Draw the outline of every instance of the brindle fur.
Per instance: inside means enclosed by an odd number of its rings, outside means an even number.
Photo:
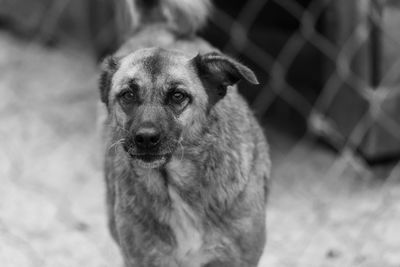
[[[104,62],[100,86],[102,101],[107,105],[108,117],[104,128],[105,144],[105,169],[109,225],[111,233],[121,250],[126,267],[247,267],[256,267],[263,250],[265,241],[265,212],[270,164],[267,145],[263,132],[245,101],[238,93],[234,84],[243,79],[253,83],[258,82],[251,70],[232,59],[222,55],[204,41],[195,37],[178,38],[167,26],[150,25],[144,27],[115,54]],[[132,154],[140,153],[131,137],[143,123],[155,123],[162,133],[162,142],[154,153],[169,155],[162,163],[140,164],[132,158]],[[182,111],[165,103],[169,88],[175,86],[177,81],[192,98]],[[135,102],[124,107],[118,97],[120,91],[133,86],[135,91]]]

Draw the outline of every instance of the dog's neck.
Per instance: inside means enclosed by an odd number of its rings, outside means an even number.
[[[201,190],[195,182],[197,169],[193,163],[186,159],[172,157],[172,158],[163,168],[157,169],[135,169],[135,179],[139,179],[145,186],[149,195],[139,197],[152,201],[152,205],[145,206],[158,210],[149,211],[147,208],[144,212],[151,212],[156,215],[158,223],[167,225],[174,237],[175,249],[173,253],[176,260],[186,266],[201,266],[213,256],[204,250],[204,223],[201,218],[205,218],[203,212],[199,207],[202,201],[199,197]]]
[[[190,192],[192,195],[199,191],[198,181],[202,180],[198,177],[198,165],[194,162],[187,158],[173,156],[167,164],[160,168],[152,169],[148,169],[131,167],[133,176],[132,179],[134,179],[145,187],[148,194],[152,195],[153,199],[160,198],[164,201],[169,201],[173,198],[169,195],[171,187],[172,188],[180,193],[181,197],[184,196]]]

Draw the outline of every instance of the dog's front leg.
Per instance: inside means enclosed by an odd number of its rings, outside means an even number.
[[[248,265],[243,265],[236,262],[228,262],[214,261],[202,266],[205,267],[257,267],[256,265],[252,266]]]

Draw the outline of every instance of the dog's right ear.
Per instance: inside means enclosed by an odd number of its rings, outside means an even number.
[[[102,72],[100,78],[99,85],[101,101],[107,105],[108,107],[108,101],[109,95],[111,88],[112,78],[114,74],[118,68],[119,64],[119,62],[117,58],[112,56],[109,56],[104,59],[101,65],[101,68]]]

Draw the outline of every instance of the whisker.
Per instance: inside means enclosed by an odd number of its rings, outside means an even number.
[[[121,144],[125,142],[125,138],[122,138],[113,143],[109,146],[108,151],[112,149],[113,148],[115,148],[116,149],[117,145]],[[116,152],[116,150],[114,151]]]
[[[181,159],[180,159],[182,162],[184,155],[184,147],[182,143],[183,139],[181,136],[178,141],[179,146],[180,144],[181,150]]]
[[[117,125],[116,127],[120,130],[124,131],[124,132],[129,134],[129,131],[124,128],[124,127]]]

